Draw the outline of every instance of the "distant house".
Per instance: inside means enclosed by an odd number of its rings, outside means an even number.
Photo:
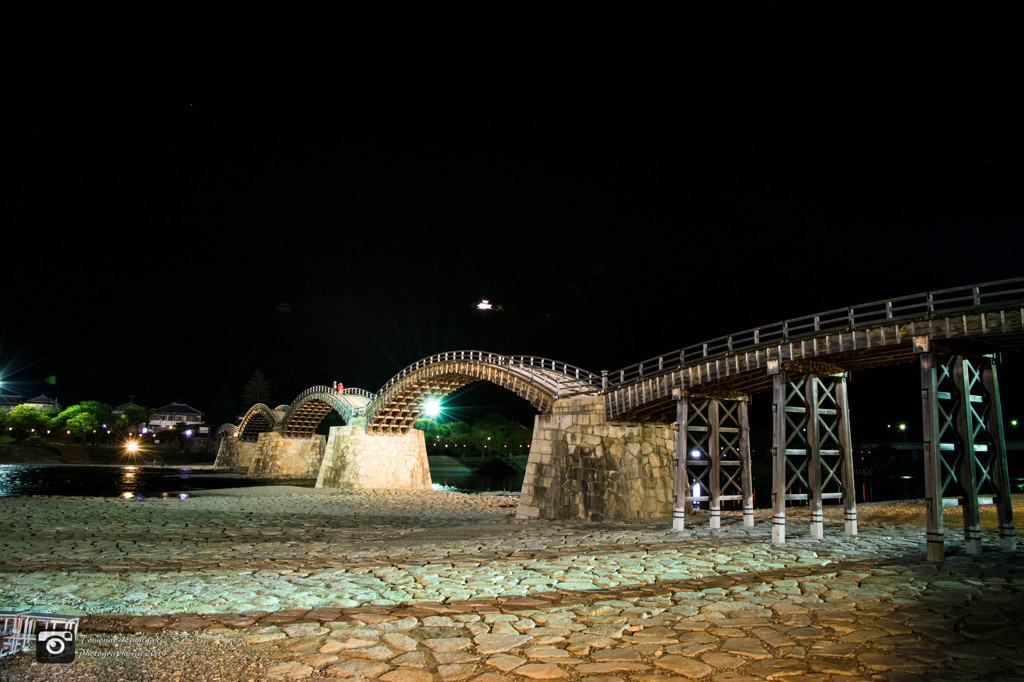
[[[131,401],[128,402],[120,405],[113,408],[111,412],[113,417],[117,417],[123,414],[128,410],[134,408],[145,409]]]
[[[5,410],[9,410],[23,402],[23,396],[15,394],[0,394],[0,409]]]
[[[125,415],[131,409],[143,410],[147,409],[142,406],[136,404],[132,401],[114,407],[111,411],[112,421],[117,422],[121,419],[126,419]],[[147,424],[144,420],[143,422],[130,424],[130,427],[139,431],[143,433],[146,426],[147,428]]]
[[[149,420],[149,429],[153,431],[165,430],[175,426],[179,423],[183,423],[198,430],[203,420],[203,413],[186,404],[178,403],[172,403],[152,411]]]
[[[34,408],[40,409],[53,407],[59,411],[61,407],[60,403],[55,399],[50,398],[46,395],[40,394],[39,396],[23,402],[21,404],[27,405]]]

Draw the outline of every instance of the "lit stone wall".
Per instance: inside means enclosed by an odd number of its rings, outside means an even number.
[[[214,466],[229,468],[243,468],[248,470],[254,461],[258,450],[258,444],[254,443],[241,441],[234,437],[226,436],[221,439]]]
[[[246,475],[251,478],[314,478],[318,475],[325,449],[325,438],[321,435],[315,435],[307,439],[298,439],[284,438],[281,434],[274,432],[260,433],[256,445],[256,455]]]
[[[354,420],[349,426],[331,427],[324,458],[315,487],[334,488],[386,488],[431,489],[431,480],[423,432],[413,429],[403,436],[393,435],[371,435],[366,433],[360,420]]]
[[[674,425],[645,425],[605,421],[603,401],[598,395],[556,400],[552,413],[537,415],[524,483],[517,514],[518,518],[617,520],[671,516],[676,432]]]

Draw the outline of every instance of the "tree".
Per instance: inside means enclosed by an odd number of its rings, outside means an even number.
[[[263,373],[258,368],[245,384],[242,389],[242,398],[244,405],[251,406],[260,403],[265,403],[269,400],[270,392],[269,385]]]
[[[143,425],[147,423],[149,418],[150,412],[148,408],[133,405],[129,407],[111,423],[111,429],[120,438],[126,438],[130,435],[138,432],[139,425]]]
[[[73,436],[83,440],[92,435],[93,431],[101,431],[104,424],[111,425],[111,409],[109,405],[95,401],[84,401],[78,404],[70,406],[57,415],[53,422],[53,428],[61,429]]]
[[[532,439],[532,430],[514,422],[499,414],[492,413],[484,416],[481,420],[472,425],[458,421],[441,423],[428,419],[418,419],[413,427],[424,432],[427,448],[433,454],[447,454],[452,456],[477,455],[493,453],[500,451],[508,452],[517,451],[528,446]]]
[[[83,442],[97,430],[101,429],[102,424],[91,413],[84,411],[80,411],[64,421],[63,428],[73,437],[80,438]]]
[[[95,401],[83,401],[81,403],[67,407],[55,418],[55,425],[64,424],[76,415],[83,414],[87,414],[91,416],[98,426],[105,424],[110,424],[111,418],[111,408],[109,405]]]
[[[47,429],[51,428],[56,412],[55,408],[39,408],[28,405],[22,404],[9,409],[4,416],[3,422],[9,434],[19,440],[29,436],[46,434]]]
[[[222,387],[213,400],[207,413],[207,423],[216,426],[226,423],[237,423],[237,412],[236,404],[229,391],[226,387]]]

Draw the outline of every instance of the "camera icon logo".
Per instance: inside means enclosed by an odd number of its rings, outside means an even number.
[[[36,653],[37,661],[41,663],[72,663],[75,658],[75,633],[70,630],[42,630],[37,633],[37,642]]]

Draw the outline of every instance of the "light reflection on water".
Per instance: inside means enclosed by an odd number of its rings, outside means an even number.
[[[0,464],[0,496],[41,495],[117,497],[128,499],[153,496],[166,497],[185,491],[281,483],[291,485],[312,485],[314,481],[263,481],[248,479],[228,470],[210,468],[145,466],[131,465],[60,465],[38,464]]]

